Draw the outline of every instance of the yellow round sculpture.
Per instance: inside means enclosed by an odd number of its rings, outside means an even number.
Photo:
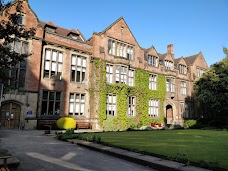
[[[76,127],[76,122],[73,118],[69,117],[63,117],[57,120],[57,125],[59,129],[66,129],[64,130],[71,129],[75,129]]]

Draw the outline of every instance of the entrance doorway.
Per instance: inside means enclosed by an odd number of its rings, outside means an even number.
[[[172,124],[173,118],[173,111],[172,104],[171,106],[170,104],[166,106],[166,124]]]
[[[2,107],[0,115],[0,119],[1,127],[10,128],[18,128],[19,126],[20,120],[21,106],[15,103],[11,102],[10,103],[6,103],[2,105]]]

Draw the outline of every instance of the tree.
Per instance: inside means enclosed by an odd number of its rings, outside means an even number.
[[[12,48],[11,44],[16,41],[22,39],[22,38],[27,40],[29,38],[35,34],[35,30],[34,28],[26,29],[25,25],[22,24],[18,22],[21,16],[21,11],[23,10],[22,1],[19,0],[12,2],[4,3],[4,0],[0,0],[0,20],[1,18],[0,25],[0,82],[2,82],[6,87],[7,85],[7,81],[8,79],[12,79],[14,78],[10,78],[7,72],[9,69],[15,67],[18,63],[22,61],[30,55],[31,54],[24,54],[18,53],[12,50]],[[14,4],[16,8],[16,12],[12,13],[9,12],[12,7],[12,3],[14,3]]]
[[[206,111],[208,116],[209,113],[209,118],[223,120],[228,119],[228,50],[227,48],[223,48],[223,50],[226,55],[224,59],[217,63],[213,64],[207,72],[203,74],[203,75],[199,80],[195,82],[194,89],[195,89],[196,97],[201,106],[204,110],[204,114]]]

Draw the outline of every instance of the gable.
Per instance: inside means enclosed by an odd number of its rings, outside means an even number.
[[[187,65],[184,59],[182,58],[181,58],[178,63],[178,64]]]
[[[147,54],[154,56],[159,57],[157,52],[153,46],[152,46],[148,49],[147,50]]]
[[[173,58],[171,54],[167,54],[165,58],[163,59],[166,60],[173,61]]]
[[[208,69],[208,66],[202,53],[200,52],[196,59],[194,63],[195,66],[205,69]]]
[[[137,41],[131,31],[124,19],[121,17],[112,24],[109,26],[103,31],[99,33],[100,35],[105,34],[107,36],[118,40],[121,41],[134,45],[140,47]]]

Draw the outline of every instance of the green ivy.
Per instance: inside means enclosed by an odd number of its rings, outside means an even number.
[[[89,89],[91,93],[96,92],[93,90],[97,90],[99,94],[99,110],[98,112],[99,116],[98,121],[99,119],[99,124],[103,129],[105,131],[110,131],[125,130],[131,127],[138,127],[142,125],[146,126],[147,125],[152,122],[164,122],[164,117],[163,104],[165,97],[166,87],[165,76],[161,75],[158,75],[158,90],[149,90],[149,72],[141,69],[135,69],[135,86],[132,87],[124,84],[106,84],[106,62],[102,60],[94,60],[93,64],[98,71],[95,71],[96,75],[96,86],[94,85],[93,89]],[[112,116],[106,115],[106,98],[107,94],[115,94],[117,97],[117,112],[116,116]],[[150,118],[148,115],[149,99],[159,99],[160,107],[159,118]],[[127,97],[134,96],[136,97],[136,117],[127,117]]]

